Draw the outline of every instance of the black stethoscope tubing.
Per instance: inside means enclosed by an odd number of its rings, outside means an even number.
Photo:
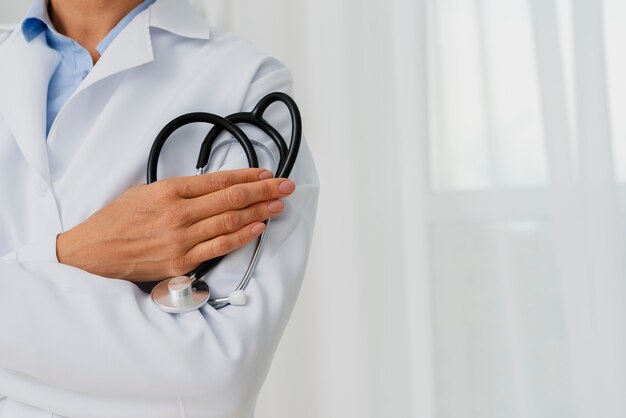
[[[147,184],[153,183],[158,180],[157,175],[159,158],[165,144],[173,133],[184,126],[195,123],[205,123],[214,125],[203,141],[200,150],[196,167],[198,174],[202,174],[209,162],[211,151],[216,140],[220,134],[226,131],[237,141],[244,151],[250,168],[259,168],[258,157],[252,142],[238,125],[243,124],[252,125],[259,129],[271,139],[277,147],[280,159],[275,174],[275,178],[287,178],[293,169],[301,145],[302,129],[301,115],[297,105],[293,99],[285,93],[275,92],[263,97],[251,112],[239,112],[226,117],[222,117],[211,113],[199,112],[190,113],[177,117],[167,124],[159,133],[154,142],[149,155],[147,167]],[[278,102],[283,103],[289,111],[292,128],[290,142],[288,146],[282,135],[263,118],[264,114],[271,105]],[[222,260],[224,256],[206,261],[186,275],[194,280],[199,280],[203,277]],[[244,290],[250,278],[251,270],[254,269],[265,234],[259,238],[253,259],[246,274],[236,290]],[[228,305],[227,301],[212,305],[217,309]]]

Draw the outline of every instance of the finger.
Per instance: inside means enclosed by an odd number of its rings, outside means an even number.
[[[257,203],[241,210],[236,210],[230,211],[205,219],[199,221],[189,227],[186,232],[186,240],[191,248],[201,242],[226,234],[234,232],[254,222],[264,221],[273,217],[281,213],[284,208],[284,203],[279,200],[271,200],[273,201]]]
[[[205,174],[197,176],[178,177],[165,180],[170,183],[177,195],[184,198],[194,198],[216,192],[238,184],[255,182],[273,177],[272,173],[266,169],[252,168],[245,168],[247,169],[228,170]]]
[[[244,227],[233,233],[222,235],[210,240],[198,244],[187,253],[190,264],[198,265],[208,260],[225,255],[244,246],[262,234],[266,230],[266,225],[259,222],[255,222]]]
[[[245,183],[236,185],[223,190],[218,191],[209,195],[196,198],[187,201],[185,209],[189,215],[189,219],[193,222],[199,221],[228,211],[242,209],[260,202],[283,198],[292,194],[296,187],[294,183],[286,179],[269,179],[252,183]]]

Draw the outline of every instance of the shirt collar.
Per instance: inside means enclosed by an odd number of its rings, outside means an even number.
[[[111,43],[124,28],[139,14],[146,9],[150,7],[156,0],[145,0],[137,6],[132,10],[122,19],[115,26],[96,47],[101,56],[107,48]]]
[[[47,0],[35,0],[28,11],[21,25],[22,33],[26,41],[30,43],[32,40],[47,29],[54,30],[47,11]]]

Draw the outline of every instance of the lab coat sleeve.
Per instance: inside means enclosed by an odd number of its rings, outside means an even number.
[[[21,247],[17,250],[11,252],[1,257],[0,261],[6,262],[15,261],[25,262],[34,261],[42,261],[57,262],[56,246],[57,234],[54,234],[44,239],[27,244]]]
[[[47,396],[36,390],[13,393],[14,387],[0,387],[0,392],[14,399],[58,414],[77,417],[128,416],[170,417],[183,415],[191,417],[225,417],[250,415],[279,340],[295,303],[306,267],[316,211],[319,186],[316,172],[307,144],[303,143],[297,164],[291,177],[298,186],[296,192],[285,200],[286,209],[270,226],[261,258],[247,291],[249,303],[242,307],[230,307],[217,311],[209,306],[188,314],[172,315],[157,310],[148,296],[131,283],[120,280],[105,279],[51,260],[1,260],[0,265],[0,368],[17,376],[25,376],[57,391],[57,396]],[[241,109],[248,110],[264,95],[273,91],[291,91],[291,78],[288,71],[274,60],[265,60],[260,66]],[[217,293],[224,293],[240,280],[252,254],[253,244],[226,257],[210,275],[209,282]],[[244,167],[243,154],[234,146],[229,148],[222,168]],[[270,165],[275,159],[275,150],[270,142],[260,139],[268,150],[261,159]],[[86,399],[83,403],[65,403],[63,393],[78,393]],[[280,131],[289,134],[288,117],[278,117],[271,121],[277,123]]]

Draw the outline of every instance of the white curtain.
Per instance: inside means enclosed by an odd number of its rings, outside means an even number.
[[[284,61],[294,72],[297,98],[304,113],[307,136],[317,161],[322,187],[315,243],[305,284],[258,404],[257,418],[626,418],[626,46],[626,1],[616,0],[197,0],[192,2],[219,28],[238,33]],[[14,17],[1,13],[19,2],[0,0],[0,22]]]
[[[222,29],[239,33],[285,61],[294,70],[297,97],[304,110],[307,135],[315,154],[323,185],[314,251],[303,291],[260,400],[258,418],[434,417],[439,418],[602,418],[626,416],[626,251],[624,244],[626,200],[626,3],[621,0],[225,0],[197,1],[197,6]]]

